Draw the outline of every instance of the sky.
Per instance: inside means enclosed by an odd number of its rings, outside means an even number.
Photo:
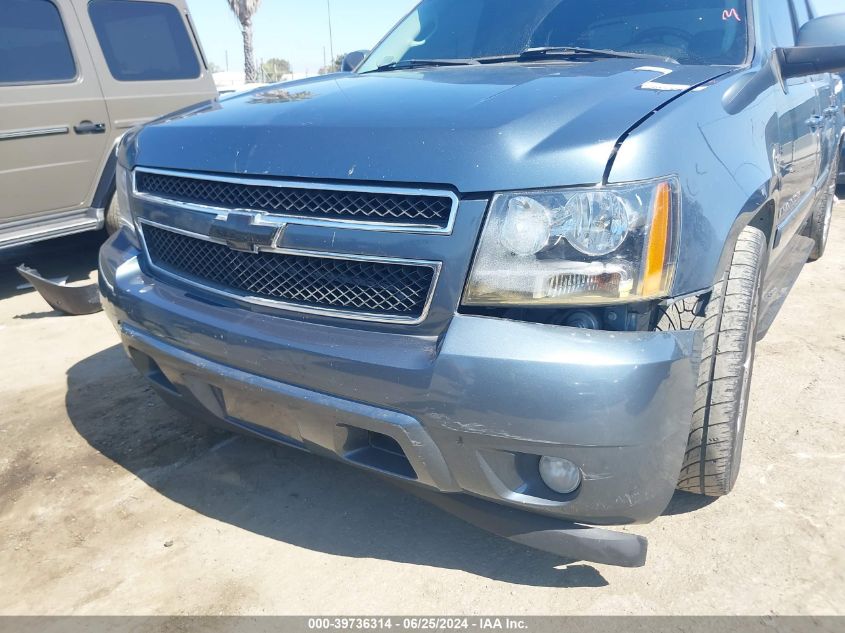
[[[254,20],[254,39],[255,53],[258,60],[279,57],[291,62],[293,72],[315,74],[323,64],[324,46],[326,59],[330,58],[330,50],[327,0],[263,0]],[[383,37],[392,26],[417,4],[417,0],[329,0],[331,4],[332,25],[335,54],[371,48]],[[207,58],[225,71],[227,54],[229,70],[243,71],[243,49],[240,26],[228,6],[227,0],[187,0]]]

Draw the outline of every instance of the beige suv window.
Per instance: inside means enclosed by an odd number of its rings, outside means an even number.
[[[77,76],[76,66],[67,36],[58,10],[54,4],[47,0],[4,0],[3,18],[0,22],[0,84],[26,84],[71,81]]]
[[[93,0],[89,5],[89,14],[106,61],[112,76],[119,81],[144,81],[190,79],[198,77],[201,71],[200,65],[180,14],[174,6],[155,2],[127,2],[120,0]]]

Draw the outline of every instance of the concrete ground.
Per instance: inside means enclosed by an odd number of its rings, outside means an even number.
[[[71,274],[71,279],[85,278],[94,267],[97,236],[71,238],[5,255],[0,270],[0,614],[845,614],[845,433],[842,425],[845,397],[845,207],[839,208],[826,258],[806,268],[770,334],[759,347],[742,471],[735,494],[711,503],[679,494],[661,519],[630,529],[651,539],[648,566],[633,570],[562,561],[483,533],[362,472],[324,460],[199,426],[164,407],[131,367],[104,315],[59,317],[33,291],[19,290],[10,264],[25,261],[48,275]]]

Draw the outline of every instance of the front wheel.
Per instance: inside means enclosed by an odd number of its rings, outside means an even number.
[[[740,469],[745,425],[756,344],[756,335],[762,283],[767,251],[765,235],[756,228],[746,227],[739,237],[728,273],[714,288],[706,309],[696,305],[696,299],[678,303],[665,310],[658,324],[658,330],[702,329],[704,335],[702,356],[690,433],[678,484],[680,490],[710,496],[724,496],[734,487]]]
[[[813,239],[815,243],[814,247],[809,256],[808,260],[811,262],[817,261],[824,255],[828,241],[834,206],[836,201],[835,192],[832,186],[829,190],[822,195],[811,218],[809,228],[809,236]]]
[[[117,232],[120,228],[120,222],[117,195],[113,195],[105,213],[105,229],[108,235],[110,236]]]

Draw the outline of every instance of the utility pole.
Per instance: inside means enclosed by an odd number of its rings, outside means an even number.
[[[331,14],[331,0],[327,0],[328,18],[329,33],[330,43],[330,60],[332,65],[334,64],[335,58],[333,43],[332,23]]]

